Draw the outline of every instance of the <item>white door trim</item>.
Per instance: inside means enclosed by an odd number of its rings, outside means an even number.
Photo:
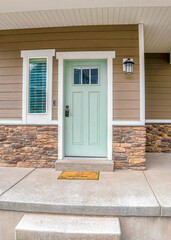
[[[56,59],[58,59],[58,160],[62,160],[65,156],[64,155],[64,136],[63,132],[64,120],[63,99],[64,90],[63,89],[64,83],[63,79],[64,65],[64,60],[71,59],[106,59],[107,61],[107,70],[108,92],[107,96],[108,96],[107,102],[108,106],[108,118],[107,139],[107,158],[108,160],[112,160],[112,138],[113,134],[112,129],[112,123],[113,101],[113,58],[115,58],[115,51],[86,51],[84,52],[57,52],[56,55]]]

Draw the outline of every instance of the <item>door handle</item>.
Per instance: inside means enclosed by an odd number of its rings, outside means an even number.
[[[65,117],[69,117],[70,114],[68,113],[70,112],[69,107],[70,106],[66,105],[65,110]]]

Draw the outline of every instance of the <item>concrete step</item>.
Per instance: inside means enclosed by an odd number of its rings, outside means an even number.
[[[93,217],[83,216],[63,215],[41,214],[25,214],[21,220],[16,227],[15,232],[15,240],[120,240],[121,233],[119,219],[112,217]]]
[[[83,160],[85,159],[77,160],[69,159],[66,159],[62,160],[57,160],[55,164],[56,170],[59,171],[100,171],[109,172],[113,172],[114,166],[114,165],[113,161],[109,160]]]

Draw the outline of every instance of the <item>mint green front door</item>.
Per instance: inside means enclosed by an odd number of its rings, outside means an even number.
[[[64,128],[65,140],[64,144],[65,152],[65,156],[88,157],[107,157],[107,62],[104,60],[90,60],[84,61],[80,60],[76,61],[69,61],[69,60],[65,62],[64,69]]]

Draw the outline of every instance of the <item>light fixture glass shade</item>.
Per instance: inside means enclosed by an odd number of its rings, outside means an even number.
[[[125,68],[125,74],[133,74],[133,68],[134,62],[129,58],[124,62]]]

